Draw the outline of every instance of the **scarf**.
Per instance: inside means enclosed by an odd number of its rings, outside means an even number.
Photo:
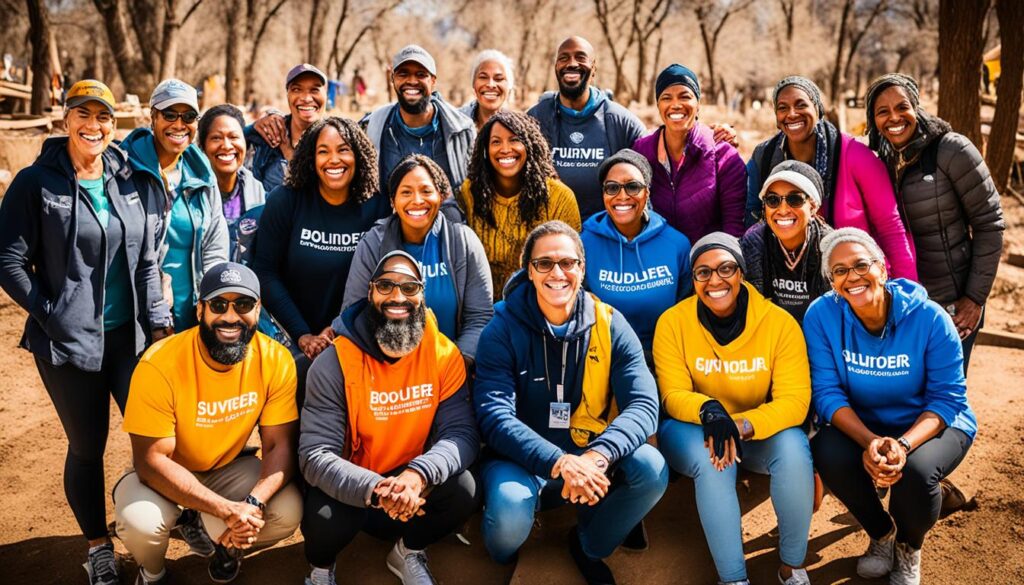
[[[740,284],[736,308],[732,314],[723,318],[716,316],[703,302],[698,299],[697,304],[698,319],[702,326],[711,333],[716,342],[722,346],[728,345],[743,333],[746,323],[746,315],[749,295],[746,287]]]

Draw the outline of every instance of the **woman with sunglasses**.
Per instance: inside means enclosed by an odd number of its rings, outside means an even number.
[[[716,131],[699,121],[701,90],[696,74],[685,66],[674,63],[659,73],[655,86],[662,126],[634,142],[633,149],[647,158],[653,171],[650,189],[653,208],[665,218],[670,226],[681,232],[692,242],[711,232],[724,231],[738,237],[743,234],[743,211],[746,180],[746,170],[737,149],[727,141],[716,142]]]
[[[470,161],[467,179],[460,188],[458,203],[466,218],[466,222],[480,238],[490,263],[495,300],[500,299],[508,278],[518,269],[522,247],[531,230],[542,223],[553,220],[563,221],[579,231],[581,225],[579,209],[573,192],[557,178],[548,145],[534,118],[521,113],[498,110],[480,129]]]
[[[473,398],[482,436],[488,447],[481,468],[485,504],[482,528],[484,544],[494,561],[510,564],[531,532],[536,511],[569,501],[576,505],[578,525],[570,534],[569,551],[587,584],[616,582],[604,559],[616,549],[665,492],[668,474],[663,457],[646,440],[655,430],[657,418],[656,387],[636,335],[621,314],[581,289],[586,267],[582,241],[574,229],[560,221],[541,224],[528,235],[522,254],[522,268],[509,282],[505,299],[496,306],[494,317],[481,336]]]
[[[104,454],[108,434],[111,395],[122,414],[127,401],[130,378],[148,337],[158,339],[168,334],[172,319],[162,296],[158,264],[153,243],[155,218],[142,204],[126,154],[112,143],[115,131],[114,98],[109,88],[97,80],[82,80],[68,89],[64,120],[68,136],[47,138],[36,161],[16,175],[0,205],[0,287],[29,314],[20,346],[32,352],[38,372],[56,410],[69,443],[63,472],[66,498],[89,547],[86,567],[91,585],[119,584],[113,547],[108,536],[105,507]]]
[[[394,250],[404,250],[418,261],[423,276],[425,301],[436,317],[439,330],[456,344],[469,365],[473,362],[481,332],[493,315],[490,267],[479,239],[467,225],[451,221],[440,210],[443,202],[451,198],[451,189],[444,171],[430,158],[420,155],[410,155],[400,162],[392,172],[388,182],[390,198],[394,213],[368,231],[360,240],[346,281],[343,308],[364,298],[372,274],[382,257]],[[344,324],[340,314],[334,321],[335,331],[341,331]]]
[[[821,203],[822,184],[819,176],[812,166],[791,159],[776,166],[762,187],[760,195],[764,208],[764,220],[751,227],[741,240],[741,246],[748,270],[743,277],[767,299],[785,309],[800,323],[811,302],[829,290],[829,285],[821,273],[820,239],[833,230],[817,213]]]
[[[940,305],[930,300],[924,287],[907,279],[889,279],[883,252],[868,234],[854,228],[841,228],[822,239],[823,274],[829,278],[833,290],[812,304],[804,320],[813,384],[813,403],[816,411],[826,424],[813,438],[812,448],[817,469],[833,494],[847,507],[871,539],[867,552],[857,560],[857,574],[866,579],[888,576],[891,585],[917,585],[920,581],[921,550],[926,534],[938,520],[942,502],[940,481],[951,473],[965,457],[978,426],[967,400],[962,348],[953,320]],[[877,488],[890,488],[888,512],[877,495]]]
[[[646,158],[631,149],[624,149],[603,161],[598,172],[602,187],[605,210],[592,216],[586,221],[581,235],[589,262],[589,272],[584,285],[601,299],[621,311],[640,339],[648,365],[653,365],[651,353],[655,324],[662,313],[692,292],[689,261],[690,243],[687,237],[668,225],[663,217],[648,208],[652,170]]]
[[[800,426],[807,415],[810,398],[810,380],[805,341],[799,325],[786,311],[765,299],[751,284],[742,281],[747,268],[737,239],[719,231],[697,241],[691,253],[695,294],[665,312],[657,323],[653,350],[664,417],[658,432],[658,445],[673,469],[694,480],[698,512],[721,584],[747,584],[740,507],[736,491],[737,467],[771,476],[771,500],[778,518],[781,562],[777,576],[783,585],[805,585],[810,582],[804,566],[812,509],[814,487],[811,455],[807,437]]]
[[[197,325],[195,310],[199,285],[205,272],[214,265],[228,260],[230,244],[216,177],[204,153],[193,141],[197,130],[199,110],[196,90],[178,79],[170,79],[162,82],[155,88],[150,99],[152,128],[135,128],[122,143],[129,156],[140,191],[145,201],[159,213],[161,219],[156,232],[156,237],[164,283],[164,295],[172,309],[176,332]]]

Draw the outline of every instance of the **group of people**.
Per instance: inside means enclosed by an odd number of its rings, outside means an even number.
[[[35,163],[18,174],[0,205],[0,286],[29,313],[24,337],[69,440],[64,479],[66,497],[89,545],[86,567],[93,585],[120,582],[106,523],[103,459],[113,395],[131,439],[134,468],[113,487],[115,530],[139,565],[137,585],[166,583],[165,552],[173,529],[209,561],[215,583],[235,579],[246,551],[275,543],[302,527],[309,585],[335,585],[336,557],[361,531],[394,541],[385,565],[405,584],[434,584],[424,551],[482,509],[481,532],[488,553],[498,563],[514,563],[538,512],[571,502],[579,516],[566,545],[587,584],[616,582],[604,559],[619,547],[646,549],[644,519],[666,491],[670,468],[694,482],[700,520],[721,584],[748,584],[736,481],[738,468],[771,475],[771,497],[779,524],[780,584],[810,584],[804,564],[820,479],[850,510],[871,538],[856,573],[902,585],[920,583],[921,548],[943,502],[939,483],[963,461],[978,427],[966,397],[966,368],[999,261],[1004,225],[997,192],[977,148],[921,107],[915,80],[897,73],[880,77],[867,92],[867,146],[828,123],[820,90],[805,77],[785,77],[773,92],[778,129],[743,165],[732,128],[702,124],[700,78],[686,66],[671,64],[656,79],[660,126],[648,134],[637,117],[592,83],[597,61],[590,42],[571,36],[557,48],[553,68],[558,85],[525,114],[513,110],[513,62],[499,51],[485,50],[471,65],[475,100],[458,110],[435,91],[437,64],[426,50],[411,44],[394,56],[392,78],[398,99],[356,122],[325,114],[326,76],[312,64],[297,65],[285,77],[289,113],[271,112],[248,127],[238,108],[224,104],[200,113],[195,90],[177,79],[160,82],[149,99],[153,123],[114,145],[114,95],[98,80],[81,81],[68,91],[65,136],[49,138]],[[261,457],[246,443],[258,426]]]

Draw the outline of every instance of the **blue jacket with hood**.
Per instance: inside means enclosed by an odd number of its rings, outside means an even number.
[[[594,300],[581,289],[563,341],[553,336],[537,302],[535,289],[522,269],[508,281],[501,301],[495,306],[495,315],[481,335],[477,356],[473,398],[482,437],[492,455],[513,461],[535,475],[549,477],[552,468],[562,454],[583,452],[572,440],[569,429],[549,429],[550,404],[557,401],[556,386],[564,378],[564,398],[573,413],[580,404],[586,353],[592,328],[596,322]],[[612,464],[636,450],[655,432],[658,415],[658,394],[655,380],[645,363],[640,342],[620,312],[613,311],[611,322],[611,342],[610,389],[621,412],[587,447],[604,455]]]
[[[281,151],[279,147],[273,147],[255,130],[254,125],[250,124],[243,129],[248,151],[245,162],[245,167],[250,171],[253,178],[262,185],[267,194],[283,183],[286,175],[289,162]],[[286,114],[284,118],[284,128],[291,129],[291,114]]]
[[[640,233],[630,241],[618,231],[605,210],[588,219],[584,224],[581,236],[585,247],[586,275],[585,286],[603,301],[621,311],[638,336],[647,355],[651,353],[655,327],[662,313],[692,292],[689,257],[691,244],[685,235],[668,225],[662,215],[648,210],[648,221]]]
[[[905,432],[924,411],[934,412],[950,427],[959,429],[973,439],[977,429],[977,420],[967,402],[961,343],[951,318],[938,304],[930,300],[924,287],[907,279],[893,279],[884,285],[892,296],[890,313],[881,335],[877,337],[866,330],[848,303],[832,291],[814,301],[808,309],[803,322],[811,370],[813,406],[825,422],[830,422],[836,411],[843,407],[851,407],[868,428],[876,433],[897,436]]]

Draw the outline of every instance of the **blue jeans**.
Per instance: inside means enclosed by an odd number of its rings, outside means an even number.
[[[644,444],[615,464],[611,473],[612,484],[608,494],[595,506],[577,505],[580,541],[584,552],[590,557],[596,559],[608,557],[621,543],[630,531],[659,501],[667,486],[668,470],[663,456],[652,445]],[[530,534],[536,511],[553,508],[565,503],[561,497],[562,481],[534,475],[516,463],[505,460],[491,460],[483,463],[484,508],[482,531],[485,546],[493,559],[500,563],[509,563]]]
[[[703,528],[720,580],[724,582],[741,581],[747,578],[744,558],[740,507],[735,487],[737,479],[737,465],[733,465],[720,472],[711,465],[701,426],[670,419],[661,422],[658,435],[658,444],[672,468],[694,480],[697,506]],[[770,495],[777,516],[780,534],[780,556],[783,563],[797,568],[803,565],[806,552],[813,505],[813,470],[811,454],[807,437],[799,427],[792,427],[763,440],[742,442],[742,465],[744,469],[771,476]]]

